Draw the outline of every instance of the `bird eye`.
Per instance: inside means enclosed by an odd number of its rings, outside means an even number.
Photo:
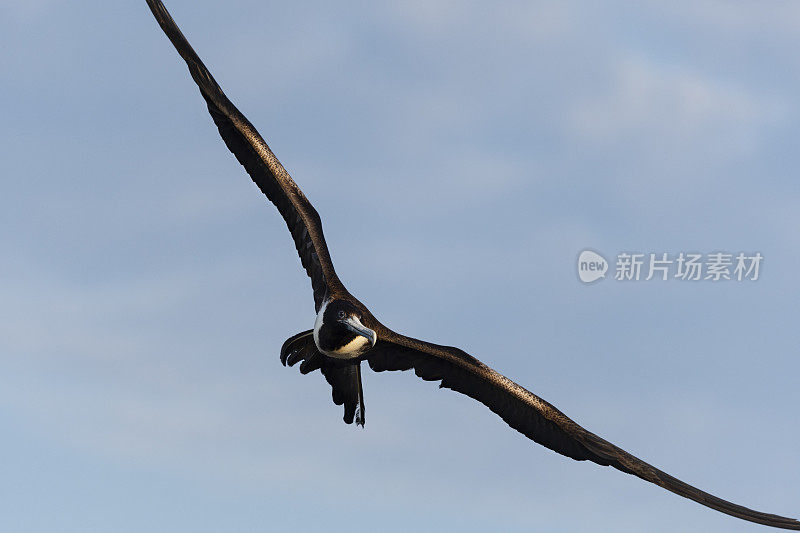
[[[341,309],[338,313],[338,318],[340,319],[344,319],[346,315],[346,313],[342,310]]]

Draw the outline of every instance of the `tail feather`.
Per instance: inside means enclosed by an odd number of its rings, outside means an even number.
[[[356,424],[364,428],[365,422],[365,407],[361,374],[361,365],[360,362],[355,365],[355,372],[358,385],[357,406],[355,416]]]
[[[300,361],[300,371],[304,374],[320,369],[322,373],[332,388],[332,400],[337,405],[343,405],[344,409],[343,419],[347,424],[351,424],[355,421],[357,425],[364,426],[365,422],[365,405],[361,375],[360,360],[342,360],[330,358],[317,350],[313,337],[313,330],[307,330],[287,339],[281,348],[280,359],[284,365],[293,366]]]

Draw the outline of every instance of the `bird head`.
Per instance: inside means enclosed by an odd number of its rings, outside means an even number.
[[[363,315],[361,310],[349,300],[329,300],[318,312],[314,330],[314,338],[318,349],[327,355],[337,358],[352,358],[360,356],[374,346],[377,341],[377,336],[375,331],[365,326],[362,322]]]

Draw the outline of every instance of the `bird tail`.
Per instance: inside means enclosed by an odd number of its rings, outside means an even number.
[[[355,372],[358,385],[358,395],[355,419],[356,424],[364,428],[365,422],[365,406],[361,374],[361,364],[360,362],[355,365]]]
[[[344,414],[343,419],[348,425],[354,422],[363,427],[365,423],[365,406],[361,373],[361,362],[357,360],[339,360],[331,358],[318,351],[313,338],[313,330],[307,330],[291,337],[283,345],[280,352],[281,363],[292,366],[301,361],[300,372],[306,374],[319,369],[332,387],[332,398],[335,405],[344,405]]]
[[[332,388],[333,402],[338,405],[344,405],[344,413],[343,420],[348,424],[355,423],[363,427],[365,423],[365,406],[361,374],[361,361],[343,361],[327,358],[322,367],[322,371]]]

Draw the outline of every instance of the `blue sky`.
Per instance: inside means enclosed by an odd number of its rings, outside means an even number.
[[[548,3],[408,2],[395,6],[354,3],[168,0],[167,7],[232,100],[250,118],[321,214],[338,273],[351,290],[393,329],[443,344],[458,345],[548,400],[589,429],[687,482],[754,509],[800,516],[799,332],[796,323],[800,246],[799,187],[800,6],[795,2],[575,2]],[[281,367],[277,354],[283,339],[314,324],[311,291],[283,222],[224,147],[185,68],[142,2],[7,0],[0,7],[0,79],[4,94],[0,196],[0,453],[0,528],[4,531],[371,531],[520,529],[550,531],[755,531],[761,527],[731,519],[614,470],[563,458],[521,437],[481,405],[404,373],[365,374],[367,428],[346,427],[323,379]],[[755,283],[614,282],[580,285],[574,259],[586,247],[605,252],[760,251],[766,259]]]

